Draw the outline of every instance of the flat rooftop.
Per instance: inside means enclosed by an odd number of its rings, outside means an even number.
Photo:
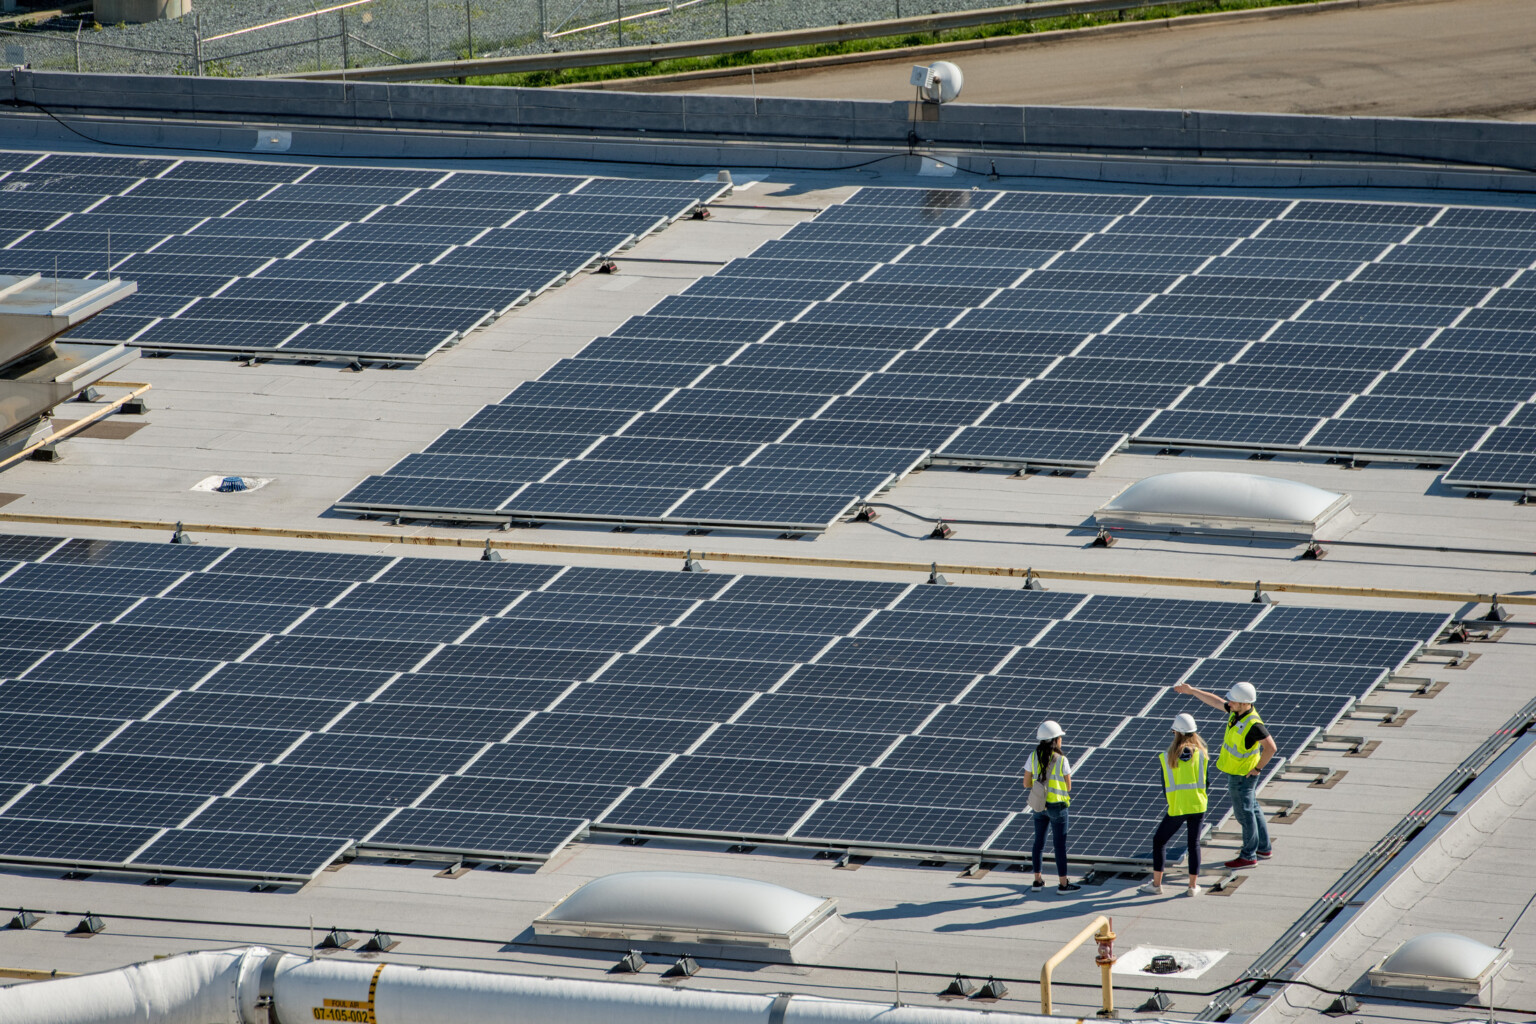
[[[359,521],[327,512],[338,497],[633,316],[867,185],[933,185],[931,176],[873,170],[737,174],[736,193],[713,204],[711,220],[678,222],[623,253],[616,275],[582,274],[409,370],[363,370],[187,355],[137,361],[124,376],[152,385],[143,416],[117,415],[61,445],[62,461],[17,463],[0,474],[0,532],[109,540],[166,540],[177,521],[204,544],[473,560],[490,538],[511,562],[675,570],[688,550],[714,572],[921,582],[931,562],[958,587],[1015,588],[1031,567],[1052,591],[1247,602],[1256,586],[1287,606],[1427,611],[1472,618],[1487,610],[1486,595],[1529,594],[1536,510],[1503,495],[1471,500],[1443,487],[1439,470],[1383,462],[1352,469],[1309,458],[1247,462],[1241,455],[1118,453],[1092,473],[1061,476],[936,467],[909,476],[880,498],[878,519],[801,537],[546,525],[516,532],[424,521]],[[1073,897],[1028,891],[1029,874],[1006,866],[882,856],[844,866],[814,849],[763,845],[732,853],[723,844],[657,836],[637,846],[594,833],[539,866],[444,873],[442,862],[359,859],[299,886],[257,893],[248,882],[179,879],[167,886],[108,871],[68,880],[55,870],[9,866],[0,871],[0,904],[49,912],[36,929],[0,934],[0,966],[76,973],[106,969],[173,952],[254,944],[301,953],[327,928],[387,932],[401,943],[379,959],[401,963],[658,985],[664,957],[639,976],[609,978],[617,954],[534,945],[530,922],[582,882],[620,870],[671,869],[746,875],[839,901],[840,930],[815,963],[773,964],[710,958],[685,987],[894,1001],[935,1006],[950,975],[1007,979],[1009,996],[984,1008],[1036,1012],[1039,965],[1096,913],[1113,916],[1119,948],[1221,950],[1221,959],[1194,980],[1116,974],[1117,1006],[1134,1008],[1157,986],[1175,999],[1164,1018],[1189,1019],[1257,960],[1453,770],[1531,700],[1536,648],[1533,605],[1517,604],[1497,641],[1457,644],[1410,663],[1362,709],[1296,763],[1336,774],[1325,787],[1314,773],[1281,772],[1263,795],[1296,802],[1286,822],[1273,825],[1275,860],[1197,902],[1137,895],[1143,876],[1103,871]],[[1093,547],[1092,511],[1127,485],[1152,474],[1189,469],[1253,471],[1351,494],[1354,516],[1327,536],[1327,558],[1302,561],[1298,544],[1124,534],[1112,548]],[[1439,928],[1514,947],[1516,959],[1497,985],[1500,1006],[1536,1007],[1527,806],[1486,813],[1486,834],[1462,863],[1433,859],[1434,891],[1372,942],[1360,942],[1332,985],[1347,986],[1406,933]],[[1097,970],[1082,951],[1058,972],[1057,1012],[1086,1015],[1098,1006]],[[1474,1010],[1366,1002],[1361,1019],[1455,1021]],[[1307,188],[1307,197],[1451,201],[1446,192]],[[583,166],[591,172],[693,178],[701,171],[644,163]],[[1025,179],[1003,187],[1138,192],[1133,187]],[[265,480],[260,489],[222,494],[197,485],[227,475]],[[64,934],[87,911],[104,916],[108,929],[84,941]],[[1458,192],[1454,202],[1536,206],[1533,197]],[[1207,864],[1237,849],[1230,822],[1206,845]],[[1290,992],[1294,1016],[1316,1020],[1327,999]],[[568,172],[569,162],[507,160],[500,170]],[[403,156],[369,165],[454,168],[453,161]],[[1158,192],[1290,195],[1286,190],[1157,188]],[[6,121],[0,119],[0,148],[23,148]],[[930,537],[937,519],[953,523],[949,540]],[[56,411],[60,419],[90,412],[84,404]]]

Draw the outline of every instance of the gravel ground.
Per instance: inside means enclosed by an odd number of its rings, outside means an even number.
[[[708,38],[727,34],[742,35],[978,7],[976,0],[828,0],[693,0],[692,5],[625,24],[621,41],[613,26],[540,40],[541,13],[554,33],[610,20],[620,8],[628,18],[664,6],[669,0],[469,0],[375,0],[346,12],[350,66],[461,58],[469,53],[468,23],[476,56],[494,56]],[[86,26],[77,34],[81,70],[185,75],[194,67],[195,37],[200,30],[208,74],[260,75],[341,67],[340,14],[334,12],[215,41],[209,37],[334,5],[333,0],[197,0],[195,15],[143,25]],[[0,44],[25,47],[25,59],[37,68],[72,69],[76,66],[76,20],[57,19],[30,27],[24,35],[2,34]]]

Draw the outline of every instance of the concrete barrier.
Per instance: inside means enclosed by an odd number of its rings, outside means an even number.
[[[0,98],[22,109],[40,109],[59,115],[241,123],[251,130],[261,124],[488,132],[513,137],[535,133],[568,142],[584,137],[601,144],[647,143],[700,145],[758,143],[771,148],[846,146],[908,147],[910,130],[924,147],[950,147],[994,159],[1118,157],[1190,159],[1392,162],[1396,167],[1370,171],[1382,183],[1409,169],[1421,188],[1426,174],[1445,173],[1446,167],[1403,167],[1415,164],[1536,172],[1536,124],[1496,122],[1099,108],[953,104],[916,113],[908,101],[825,100],[438,85],[84,74],[17,71],[12,88],[0,80]],[[1169,162],[1147,167],[1148,180],[1164,181]],[[1264,167],[1278,185],[1294,173],[1287,167]],[[831,164],[856,162],[858,154],[843,153]]]

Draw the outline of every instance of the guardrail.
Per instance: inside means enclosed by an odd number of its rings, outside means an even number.
[[[935,32],[1013,22],[1025,22],[1078,15],[1126,11],[1151,6],[1166,6],[1170,0],[1044,0],[1040,2],[916,17],[694,41],[552,53],[364,68],[347,71],[306,72],[274,77],[298,79],[397,82],[423,81],[582,67],[629,64],[757,50],[847,42],[862,39]]]

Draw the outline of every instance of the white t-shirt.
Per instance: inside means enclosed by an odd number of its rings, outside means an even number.
[[[1069,776],[1074,772],[1069,760],[1063,752],[1056,752],[1052,757],[1050,767],[1054,771],[1058,762],[1061,764],[1060,773],[1065,776]],[[1039,778],[1040,774],[1038,758],[1038,751],[1031,754],[1026,770],[1032,777]]]

